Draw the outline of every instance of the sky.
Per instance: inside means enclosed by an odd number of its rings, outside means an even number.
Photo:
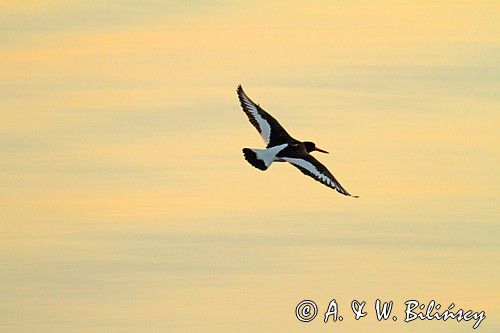
[[[140,1],[2,1],[0,11],[0,330],[50,332],[141,331],[210,332],[309,331],[424,332],[470,332],[472,322],[403,321],[405,300],[413,299],[487,312],[478,331],[500,331],[499,242],[500,148],[497,129],[500,119],[500,7],[497,1],[423,1],[413,4],[403,1]],[[297,139],[312,141],[331,154],[315,155],[357,199],[345,197],[305,176],[291,166],[279,162],[263,173],[246,163],[240,149],[265,146],[242,112],[235,92],[238,84]],[[316,301],[321,311],[314,321],[302,324],[294,315],[295,307],[303,298]],[[397,321],[377,322],[373,306],[376,299],[393,300]],[[332,298],[337,300],[345,321],[323,324],[321,315]],[[349,304],[354,299],[367,301],[368,317],[355,322]]]

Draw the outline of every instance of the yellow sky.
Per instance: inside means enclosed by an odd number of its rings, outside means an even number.
[[[309,324],[298,323],[293,314],[296,303],[307,297],[324,304],[336,297],[347,314],[351,299],[393,299],[401,316],[405,299],[436,300],[487,312],[481,332],[498,332],[500,311],[498,283],[499,184],[498,164],[500,8],[496,1],[426,2],[380,1],[200,2],[150,1],[145,2],[49,1],[2,2],[0,6],[0,180],[0,234],[0,294],[0,330],[41,331],[275,331],[332,330],[319,319]],[[345,198],[306,177],[289,165],[273,165],[265,174],[253,168],[242,158],[241,147],[263,147],[261,140],[240,109],[234,89],[241,83],[249,96],[277,118],[297,139],[312,140],[332,154],[318,157],[351,193],[361,195],[359,200]],[[378,323],[372,315],[364,321],[347,320],[334,326],[335,331],[421,331],[445,332],[470,331],[469,322]]]

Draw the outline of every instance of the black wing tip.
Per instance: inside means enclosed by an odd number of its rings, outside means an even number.
[[[243,99],[248,99],[240,83],[237,87],[236,91],[239,99],[243,108]]]
[[[348,192],[342,187],[340,186],[341,187],[334,186],[336,187],[333,187],[337,192],[343,195],[354,198],[359,198],[359,196],[357,195],[352,195]]]
[[[240,102],[240,104],[244,111],[247,107],[245,105],[244,101],[245,99],[249,99],[245,92],[244,93],[243,89],[241,85],[238,85],[236,92],[237,92],[238,99]]]
[[[342,192],[337,190],[338,192],[346,196],[348,196],[354,198],[359,198],[359,195],[352,195],[346,191],[344,190],[346,192]]]
[[[359,198],[359,195],[353,195],[349,194],[346,190],[345,192],[339,191],[336,187],[335,190],[339,193],[349,197],[355,198]]]

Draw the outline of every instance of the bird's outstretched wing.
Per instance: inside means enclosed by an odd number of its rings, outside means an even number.
[[[333,189],[342,194],[347,196],[351,196],[356,198],[359,196],[354,196],[348,193],[334,177],[324,165],[322,164],[311,155],[307,153],[304,153],[299,156],[293,157],[280,157],[284,160],[290,163],[299,169],[304,174],[311,177],[325,185]]]
[[[248,117],[251,124],[257,129],[267,146],[273,146],[284,143],[291,140],[294,140],[279,123],[278,121],[265,111],[257,104],[252,101],[245,93],[240,84],[237,89],[238,97],[243,110]]]

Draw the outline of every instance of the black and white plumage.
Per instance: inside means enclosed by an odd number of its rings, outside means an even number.
[[[290,136],[277,120],[250,99],[245,93],[240,85],[237,89],[238,97],[242,108],[251,123],[258,131],[266,144],[266,149],[257,149],[243,148],[244,158],[253,166],[263,171],[267,169],[273,162],[288,162],[297,168],[303,173],[346,196],[352,196],[341,185],[329,171],[326,167],[313,157],[310,152],[314,151],[327,152],[316,147],[314,143],[306,141],[304,142],[299,141]]]

